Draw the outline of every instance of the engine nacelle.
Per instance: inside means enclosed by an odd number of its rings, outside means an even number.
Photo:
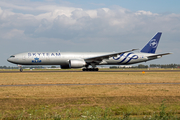
[[[86,64],[87,63],[83,60],[79,59],[74,59],[76,60],[69,60],[69,67],[72,68],[81,68],[85,66]]]

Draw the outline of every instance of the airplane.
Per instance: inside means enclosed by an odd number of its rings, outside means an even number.
[[[155,54],[157,48],[159,43],[160,38],[162,33],[158,32],[143,48],[140,52],[134,53],[136,52],[132,52],[138,49],[134,49],[121,52],[71,52],[28,52],[12,55],[6,60],[19,66],[20,66],[20,72],[24,71],[23,70],[21,65],[60,65],[62,70],[63,69],[78,68],[82,68],[82,71],[96,71],[100,70],[95,66],[100,65],[126,65],[138,63],[156,59],[160,58],[165,55],[171,54],[172,53]],[[93,66],[91,67],[89,69],[89,66]]]

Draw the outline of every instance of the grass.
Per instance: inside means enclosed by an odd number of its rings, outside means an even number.
[[[85,86],[44,86],[4,87],[0,87],[0,119],[82,119],[144,119],[180,119],[180,85],[163,84],[161,85],[151,84],[153,85],[101,85],[91,86],[93,85]],[[80,73],[55,73],[0,73],[0,84],[40,84],[73,83],[143,83],[176,82],[180,82],[180,76],[179,72],[175,72],[147,73],[144,74],[140,73],[129,73],[109,72],[104,73],[102,72],[98,73],[94,72]],[[165,98],[166,102],[162,102]]]
[[[142,100],[140,100],[138,106],[137,103],[133,105],[126,102],[119,102],[117,101],[123,98],[131,102],[132,102],[137,98],[131,97],[119,97],[113,98],[115,97],[110,97],[106,98],[105,97],[101,98],[77,98],[70,99],[70,98],[66,99],[62,98],[54,99],[37,99],[32,101],[31,99],[16,99],[12,101],[16,104],[13,104],[9,110],[3,109],[3,110],[0,115],[1,118],[12,119],[12,118],[35,119],[56,119],[54,118],[59,117],[62,119],[69,119],[67,118],[76,119],[89,119],[110,118],[108,119],[117,118],[122,118],[126,117],[131,118],[139,118],[139,119],[144,117],[149,118],[150,116],[153,117],[157,117],[170,115],[173,117],[178,117],[179,115],[179,104],[169,104],[171,103],[166,104],[162,103],[161,98],[157,97],[153,97],[154,101],[153,101],[155,103],[148,104]],[[167,97],[167,101],[165,102],[173,102],[170,100],[172,99]],[[20,106],[18,110],[15,105]],[[115,103],[110,103],[115,100],[117,102]],[[149,100],[148,100],[148,102],[153,102]]]
[[[51,73],[0,73],[0,84],[3,85],[22,84],[57,84],[70,83],[68,84],[75,83],[77,84],[82,83],[160,83],[164,82],[166,83],[175,82],[180,82],[180,76],[179,72],[160,72],[162,73],[154,72],[148,72],[144,74],[143,74],[140,72],[133,72],[129,73],[125,72],[126,73],[114,72],[99,72],[101,73],[95,72],[86,72],[82,74],[81,72],[71,72],[73,73],[65,72],[53,72]]]
[[[0,87],[0,97],[3,98],[32,98],[30,97],[37,98],[59,98],[78,97],[104,97],[123,96],[173,96],[179,96],[180,94],[180,85],[111,85],[93,86],[89,85],[91,86],[42,86],[16,87]]]

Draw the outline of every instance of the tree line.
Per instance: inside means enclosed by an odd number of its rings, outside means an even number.
[[[5,66],[0,66],[0,69],[19,69],[18,65],[17,67]],[[24,68],[31,68],[29,69],[34,68],[44,68],[41,66],[32,66],[26,67],[28,66],[21,66]]]
[[[180,68],[180,64],[150,64],[149,66],[147,65],[140,64],[137,66],[126,67],[124,66],[125,67],[114,66],[110,66],[111,69],[116,68]]]
[[[167,64],[163,65],[159,64],[150,64],[150,68],[180,68],[180,64]]]
[[[180,68],[180,64],[150,64],[149,66],[147,65],[140,64],[137,66],[132,66],[129,68]],[[0,69],[19,69],[19,67],[4,66],[0,66]],[[42,66],[23,66],[23,68],[31,68],[29,69],[34,68],[41,68],[41,69],[45,67]],[[114,68],[120,68],[119,66],[112,66],[108,67],[113,69]],[[51,68],[56,68],[56,66],[51,66]],[[122,68],[124,67],[121,67],[121,69]],[[126,68],[125,66],[124,68]]]

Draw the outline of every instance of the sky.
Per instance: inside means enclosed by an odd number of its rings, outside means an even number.
[[[156,53],[163,53],[170,52],[174,54],[164,56],[160,59],[147,62],[142,64],[148,65],[151,64],[180,64],[179,60],[180,58],[180,9],[180,0],[175,0],[171,1],[167,0],[104,0],[91,0],[87,1],[83,0],[1,0],[0,3],[0,53],[1,57],[0,62],[0,66],[17,66],[7,62],[7,58],[11,55],[23,52],[53,52],[57,51],[66,52],[112,52],[114,51],[119,52],[133,49],[137,49],[141,50],[150,39],[158,32],[162,32],[161,39],[157,49]]]

